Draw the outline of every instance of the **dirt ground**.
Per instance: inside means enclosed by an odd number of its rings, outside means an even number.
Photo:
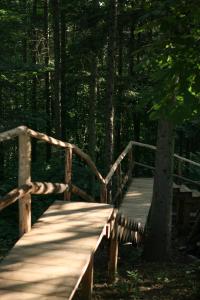
[[[200,300],[200,261],[193,260],[186,255],[175,250],[172,260],[168,263],[147,263],[142,260],[141,255],[141,249],[137,249],[130,245],[121,245],[119,251],[119,257],[118,272],[116,282],[113,284],[107,284],[106,271],[107,268],[106,263],[106,247],[100,250],[97,254],[95,266],[95,280],[93,299],[96,300],[113,299],[126,300],[130,299],[139,300]]]

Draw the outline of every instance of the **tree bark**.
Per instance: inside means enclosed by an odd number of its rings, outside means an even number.
[[[61,136],[63,140],[66,140],[66,109],[67,111],[66,104],[67,106],[66,99],[66,27],[65,12],[64,8],[62,8],[61,13]],[[64,5],[64,0],[63,3]]]
[[[46,122],[46,131],[47,135],[51,135],[51,106],[50,87],[50,75],[49,71],[46,71],[45,74],[45,93],[46,113],[47,117]],[[44,29],[45,49],[45,66],[48,67],[49,63],[49,16],[48,18],[49,12],[49,0],[44,0],[44,4],[43,2],[44,8]],[[50,159],[51,157],[51,147],[47,142],[46,147],[46,159],[47,163]]]
[[[115,144],[115,152],[117,156],[121,151],[121,145],[122,125],[123,105],[122,106],[123,100],[123,94],[124,90],[123,83],[123,55],[124,41],[123,24],[122,20],[123,18],[124,0],[119,1],[119,8],[118,29],[118,96],[117,94],[115,109],[116,109],[115,128],[115,137],[116,135]]]
[[[33,66],[35,66],[37,62],[37,48],[36,50],[37,44],[37,37],[36,28],[37,8],[37,4],[38,6],[37,0],[35,0],[33,1],[32,12],[32,18],[31,16],[32,22],[32,27],[31,31],[32,37],[32,43],[31,47],[32,55],[32,62]],[[37,130],[37,124],[36,120],[37,110],[37,75],[33,75],[32,81],[31,98],[32,119],[32,122],[31,127],[35,130]],[[36,161],[37,153],[36,154],[37,149],[36,140],[34,139],[32,143],[32,161],[34,162]]]
[[[109,0],[109,18],[108,22],[109,30],[108,42],[107,55],[107,69],[106,92],[106,111],[105,118],[106,116],[105,124],[106,122],[105,145],[105,172],[107,173],[111,166],[113,161],[114,138],[114,105],[113,101],[114,97],[115,70],[116,47],[116,38],[117,16],[117,0]]]
[[[153,198],[150,213],[148,219],[144,249],[144,256],[146,260],[151,261],[163,261],[167,260],[170,256],[171,244],[171,219],[172,209],[173,187],[173,165],[174,143],[174,126],[172,122],[167,120],[161,119],[158,124],[157,149],[156,154],[155,171],[153,191]]]
[[[52,6],[52,11],[53,27],[53,31],[54,51],[54,102],[54,119],[55,131],[57,138],[61,138],[61,84],[60,73],[61,75],[60,68],[60,56],[61,58],[60,51],[61,47],[60,46],[60,1],[58,0],[52,0],[51,4]]]

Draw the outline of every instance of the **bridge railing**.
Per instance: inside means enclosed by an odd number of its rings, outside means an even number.
[[[94,163],[89,156],[76,146],[72,144],[62,141],[31,129],[25,126],[19,126],[17,128],[0,133],[0,142],[6,141],[17,137],[19,142],[18,159],[19,159],[18,176],[18,188],[11,191],[6,195],[0,199],[0,211],[4,208],[18,200],[19,200],[19,227],[20,235],[22,235],[26,232],[30,231],[31,227],[31,194],[64,193],[64,200],[70,201],[71,197],[71,193],[77,194],[82,198],[88,201],[94,201],[93,198],[84,191],[72,183],[72,160],[73,154],[77,155],[89,166],[99,182],[101,186],[101,191],[105,181]],[[65,178],[64,183],[38,182],[32,182],[31,179],[31,138],[35,138],[53,145],[64,149],[65,153]],[[101,197],[100,201],[104,202],[107,200]]]
[[[94,201],[94,199],[84,191],[72,183],[72,160],[73,154],[78,155],[90,168],[95,175],[100,185],[100,202],[117,204],[122,198],[123,190],[126,184],[131,178],[134,164],[149,168],[153,170],[155,166],[151,166],[135,161],[134,158],[133,151],[135,146],[144,147],[155,151],[157,147],[150,145],[134,141],[130,141],[129,143],[114,163],[106,177],[104,178],[98,170],[95,164],[90,157],[75,145],[62,141],[31,129],[25,126],[21,126],[14,129],[1,133],[0,134],[0,142],[6,141],[17,137],[19,141],[19,150],[18,187],[0,199],[0,210],[11,204],[18,200],[19,200],[19,220],[20,234],[27,232],[31,229],[31,194],[64,193],[64,200],[70,201],[71,197],[71,193],[78,194],[79,196],[87,201]],[[64,149],[65,153],[65,176],[64,183],[38,182],[31,182],[31,139],[35,138],[53,145]],[[187,159],[176,154],[173,155],[179,162],[179,174],[174,174],[177,178],[200,185],[200,183],[187,178],[183,177],[181,173],[181,164],[185,162],[200,168],[200,164],[191,160]],[[117,179],[117,188],[115,194],[110,194],[110,186],[115,175]],[[127,168],[126,172],[122,172],[122,163],[128,158]]]
[[[119,156],[112,166],[110,170],[105,179],[105,181],[103,185],[102,186],[102,194],[101,198],[105,201],[109,203],[112,203],[118,206],[118,202],[122,201],[123,190],[128,181],[130,180],[132,176],[133,162],[133,143],[131,140],[124,150]],[[112,182],[114,175],[116,175],[117,182],[117,186],[115,194],[113,196],[110,186]],[[122,163],[127,157],[128,159],[128,164],[127,162],[128,167],[126,172],[123,175],[122,168]]]
[[[187,177],[183,176],[183,163],[187,163],[196,167],[200,168],[200,163],[194,161],[181,156],[177,154],[174,154],[174,157],[177,161],[178,165],[177,170],[177,174],[175,173],[174,172],[173,177],[177,178],[183,181],[194,184],[200,186],[200,182],[199,181],[195,181]],[[133,146],[136,146],[146,148],[155,151],[157,150],[157,147],[152,145],[139,142],[133,141]],[[151,166],[151,165],[135,161],[135,164],[145,168],[149,169],[153,171],[155,170],[155,166]]]

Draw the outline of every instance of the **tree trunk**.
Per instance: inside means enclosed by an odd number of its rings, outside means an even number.
[[[172,209],[173,187],[173,165],[174,143],[174,127],[171,121],[168,121],[163,119],[159,121],[158,128],[157,146],[155,168],[155,173],[153,191],[153,198],[150,213],[148,219],[146,234],[146,238],[144,248],[144,256],[146,260],[151,261],[163,261],[167,260],[170,256],[171,244],[171,219]]]
[[[106,118],[105,122],[106,124],[105,143],[105,172],[107,173],[112,165],[113,159],[114,137],[114,106],[113,102],[114,94],[115,70],[116,42],[117,8],[117,0],[109,0],[109,18],[108,22],[109,30],[108,42],[107,57],[107,69],[106,92]]]
[[[66,101],[66,27],[65,12],[64,8],[62,8],[61,13],[61,136],[63,140],[66,140],[66,109],[67,111],[66,104],[67,104]]]
[[[53,27],[53,31],[54,51],[54,67],[55,65],[54,74],[54,121],[56,137],[59,138],[61,137],[61,86],[60,73],[61,75],[60,68],[60,38],[60,1],[58,0],[52,0],[51,5],[52,3],[52,11]]]
[[[46,112],[47,117],[46,126],[46,131],[47,135],[51,135],[51,106],[50,87],[50,75],[49,71],[46,71],[45,74],[45,92]],[[48,16],[49,10],[49,0],[44,0],[44,28],[45,48],[45,66],[48,67],[49,63],[49,20]],[[47,143],[46,146],[46,159],[47,163],[50,159],[51,157],[51,145]]]
[[[118,93],[115,106],[116,110],[115,127],[115,137],[116,135],[115,144],[115,152],[117,156],[121,151],[121,145],[122,125],[123,105],[122,106],[123,100],[123,94],[124,90],[123,83],[123,50],[124,44],[123,46],[124,41],[123,26],[123,21],[122,23],[123,15],[124,1],[120,1],[119,4],[119,9],[118,30]]]
[[[35,0],[33,1],[32,12],[32,31],[31,29],[32,37],[32,43],[31,47],[32,55],[32,62],[33,66],[36,66],[37,58],[37,52],[36,54],[37,48],[36,50],[37,44],[37,37],[36,28],[37,8],[37,0]],[[32,121],[31,127],[35,130],[37,130],[37,124],[36,120],[37,110],[37,75],[33,75],[32,83],[31,96],[31,100],[32,118],[33,118]],[[36,154],[37,148],[36,143],[36,139],[34,139],[32,143],[32,161],[34,162],[36,161],[37,153]]]
[[[1,142],[0,149],[0,181],[1,183],[4,179],[4,163],[5,159],[4,144],[5,143]],[[0,104],[1,102],[0,107],[0,115],[2,119],[1,123],[3,121],[4,117],[4,104],[2,94],[2,84],[0,80]],[[3,125],[1,129],[2,132],[3,127]]]
[[[91,158],[95,163],[96,161],[96,150],[95,152],[96,146],[96,112],[97,92],[97,60],[98,62],[96,55],[94,54],[95,55],[91,55],[91,66],[90,83],[89,90],[90,88],[89,103],[89,108],[88,129],[88,151]],[[91,194],[94,195],[94,192],[95,178],[94,174],[91,174],[90,183],[91,181],[90,187],[91,185]]]

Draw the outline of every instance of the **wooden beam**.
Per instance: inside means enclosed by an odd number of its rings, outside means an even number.
[[[132,147],[133,143],[132,141],[131,141],[120,155],[115,162],[109,172],[105,179],[105,183],[108,184],[111,179],[113,175],[117,169],[119,165],[124,158],[128,153]]]
[[[30,184],[26,184],[14,189],[8,193],[4,196],[0,198],[0,210],[1,210],[10,205],[16,201],[22,198],[28,194],[43,194],[58,193],[62,193],[69,189],[69,185],[62,183],[41,182],[31,182]]]
[[[82,281],[81,280],[82,284],[81,299],[84,300],[90,300],[92,299],[93,283],[94,263],[94,258],[92,253],[92,255],[89,264],[85,273],[83,276]]]
[[[25,126],[20,126],[18,127],[13,129],[0,133],[0,142],[3,141],[9,140],[18,136],[21,134],[25,133],[27,131],[27,127]]]
[[[61,147],[64,148],[69,148],[71,147],[72,149],[73,145],[72,144],[64,142],[55,138],[51,137],[47,135],[33,130],[28,128],[27,131],[27,132],[30,136],[43,141],[51,144],[55,146]]]
[[[96,176],[98,180],[102,183],[104,183],[104,179],[98,170],[96,166],[90,157],[90,156],[85,153],[79,148],[77,146],[73,145],[73,149],[74,153],[75,153],[82,159],[86,162]]]
[[[73,193],[79,195],[81,198],[89,202],[95,202],[94,198],[89,195],[84,191],[78,187],[72,184],[71,187],[72,194]]]
[[[26,134],[23,134],[19,135],[19,158],[18,179],[18,185],[20,186],[26,184],[30,184],[31,180],[31,142],[30,137]],[[19,199],[19,231],[21,237],[24,233],[31,231],[31,196],[32,195],[28,194],[23,197],[24,198]]]
[[[71,148],[67,148],[65,152],[65,183],[70,186],[71,186],[72,174],[72,165],[73,149]],[[71,190],[69,189],[70,190],[66,190],[64,194],[64,200],[69,201],[71,200]]]
[[[113,283],[115,281],[117,272],[118,254],[118,239],[117,228],[118,226],[115,220],[114,230],[113,234],[111,236],[110,242],[109,255],[108,272],[108,279],[109,283]]]

